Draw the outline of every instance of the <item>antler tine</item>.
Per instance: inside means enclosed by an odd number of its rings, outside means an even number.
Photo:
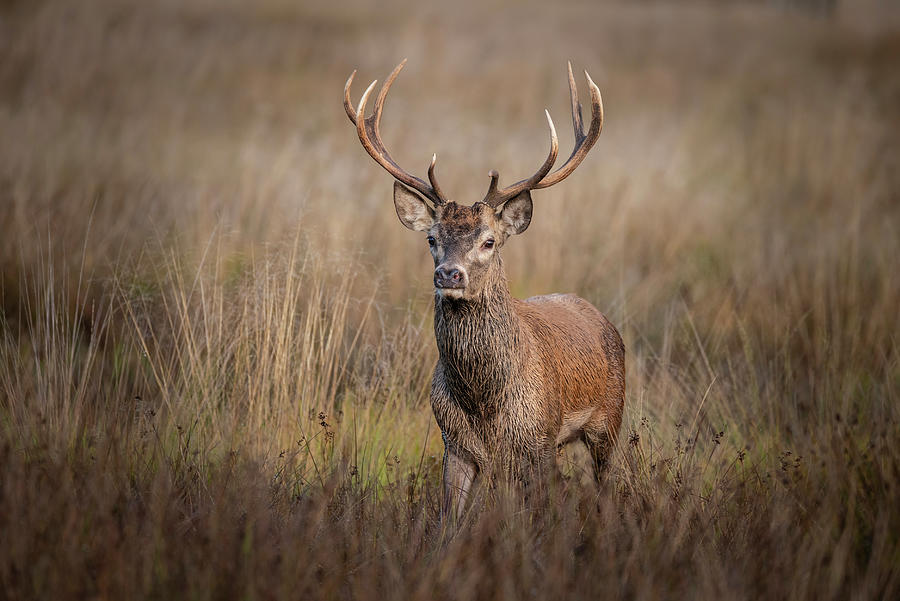
[[[492,207],[496,208],[508,200],[527,190],[534,189],[551,170],[558,155],[558,137],[549,111],[545,110],[550,132],[550,149],[547,159],[534,175],[527,179],[520,181],[498,191],[499,173],[493,169],[489,174],[491,181],[488,192],[482,202]]]
[[[344,88],[344,96],[343,105],[346,113],[353,124],[356,125],[357,121],[356,114],[356,110],[353,106],[350,94],[350,89],[354,78],[358,70],[354,70],[349,77]]]
[[[432,156],[432,160],[428,169],[428,177],[432,188],[439,198],[440,197],[446,203],[446,197],[442,191],[437,181],[434,173],[436,161],[436,153]]]
[[[576,147],[585,137],[583,129],[582,111],[582,107],[578,99],[577,87],[572,70],[571,61],[567,61],[567,65],[572,115],[575,143]]]
[[[437,183],[434,174],[434,164],[437,157],[433,157],[429,173],[431,185],[403,170],[392,158],[384,145],[380,135],[380,121],[386,97],[389,89],[406,62],[405,58],[392,72],[383,85],[376,99],[373,115],[365,118],[365,111],[369,96],[377,82],[373,81],[363,94],[356,110],[353,109],[350,97],[350,89],[356,70],[352,73],[345,85],[344,96],[344,107],[349,118],[355,124],[359,138],[363,146],[373,159],[393,176],[397,180],[405,185],[418,191],[437,206],[448,202]]]
[[[380,121],[387,93],[400,72],[408,60],[404,58],[392,71],[383,85],[376,99],[374,107],[374,130],[377,138],[380,142],[380,130],[379,132]]]
[[[575,132],[575,146],[571,155],[561,167],[538,183],[533,189],[541,189],[549,187],[561,181],[571,174],[584,159],[589,151],[596,142],[602,130],[603,114],[602,98],[599,89],[586,71],[584,72],[590,88],[592,114],[590,126],[586,136],[583,131],[581,107],[577,97],[577,90],[569,63],[569,78],[573,117],[573,125]]]

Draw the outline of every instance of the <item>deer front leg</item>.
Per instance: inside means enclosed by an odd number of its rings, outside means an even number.
[[[451,449],[449,445],[445,445],[445,451],[443,461],[443,495],[441,516],[443,524],[447,524],[452,518],[457,522],[462,518],[471,487],[477,475],[477,466],[473,461],[465,459]]]

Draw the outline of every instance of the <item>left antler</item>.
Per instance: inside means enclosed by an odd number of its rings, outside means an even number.
[[[551,131],[551,149],[546,161],[533,176],[502,189],[498,189],[499,173],[493,169],[489,174],[491,181],[488,192],[482,202],[493,207],[498,207],[510,199],[527,190],[547,188],[561,181],[571,174],[584,159],[599,137],[602,128],[603,112],[601,93],[586,71],[585,72],[591,95],[592,118],[588,132],[584,134],[581,110],[581,105],[578,100],[576,83],[569,62],[568,71],[573,125],[575,137],[575,146],[572,153],[565,163],[553,173],[549,173],[556,159],[558,151],[558,141],[554,127],[548,111],[545,111]]]

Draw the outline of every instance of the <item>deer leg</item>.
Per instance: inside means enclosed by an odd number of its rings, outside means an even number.
[[[475,463],[464,459],[445,446],[445,450],[443,462],[443,486],[442,523],[450,519],[454,519],[458,521],[462,518],[469,493],[477,475],[477,467]]]
[[[605,415],[596,413],[585,424],[582,430],[582,439],[591,457],[595,475],[598,484],[602,484],[607,469],[609,456],[615,441],[614,436],[610,432]]]

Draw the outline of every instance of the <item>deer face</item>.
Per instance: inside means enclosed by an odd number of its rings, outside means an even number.
[[[434,282],[436,293],[445,298],[462,299],[478,298],[491,271],[499,265],[499,250],[510,235],[523,233],[531,222],[532,202],[529,192],[525,191],[507,201],[498,210],[482,202],[467,207],[451,201],[432,208],[423,199],[400,183],[394,183],[394,203],[400,221],[409,229],[428,233],[427,240],[435,263]]]
[[[427,182],[403,170],[390,155],[380,135],[380,123],[387,93],[406,61],[404,60],[390,74],[375,99],[373,115],[366,117],[367,102],[377,82],[372,82],[363,94],[356,109],[351,102],[350,90],[356,71],[352,73],[345,84],[343,105],[347,116],[354,125],[362,146],[372,158],[395,178],[394,201],[399,219],[409,229],[426,232],[435,264],[434,281],[437,293],[445,298],[474,299],[481,294],[490,275],[500,264],[498,251],[509,236],[523,232],[530,223],[532,211],[530,190],[546,188],[558,183],[570,175],[583,160],[600,135],[603,118],[603,109],[599,90],[586,72],[591,98],[591,119],[589,129],[585,132],[574,76],[569,63],[568,75],[575,143],[575,148],[562,166],[551,172],[559,151],[557,134],[549,113],[545,111],[550,132],[550,147],[548,155],[541,167],[530,177],[503,188],[499,187],[499,174],[492,170],[489,174],[491,181],[485,198],[471,206],[461,206],[449,200],[438,184],[435,173],[436,154],[432,156]],[[426,204],[426,197],[432,204]]]

